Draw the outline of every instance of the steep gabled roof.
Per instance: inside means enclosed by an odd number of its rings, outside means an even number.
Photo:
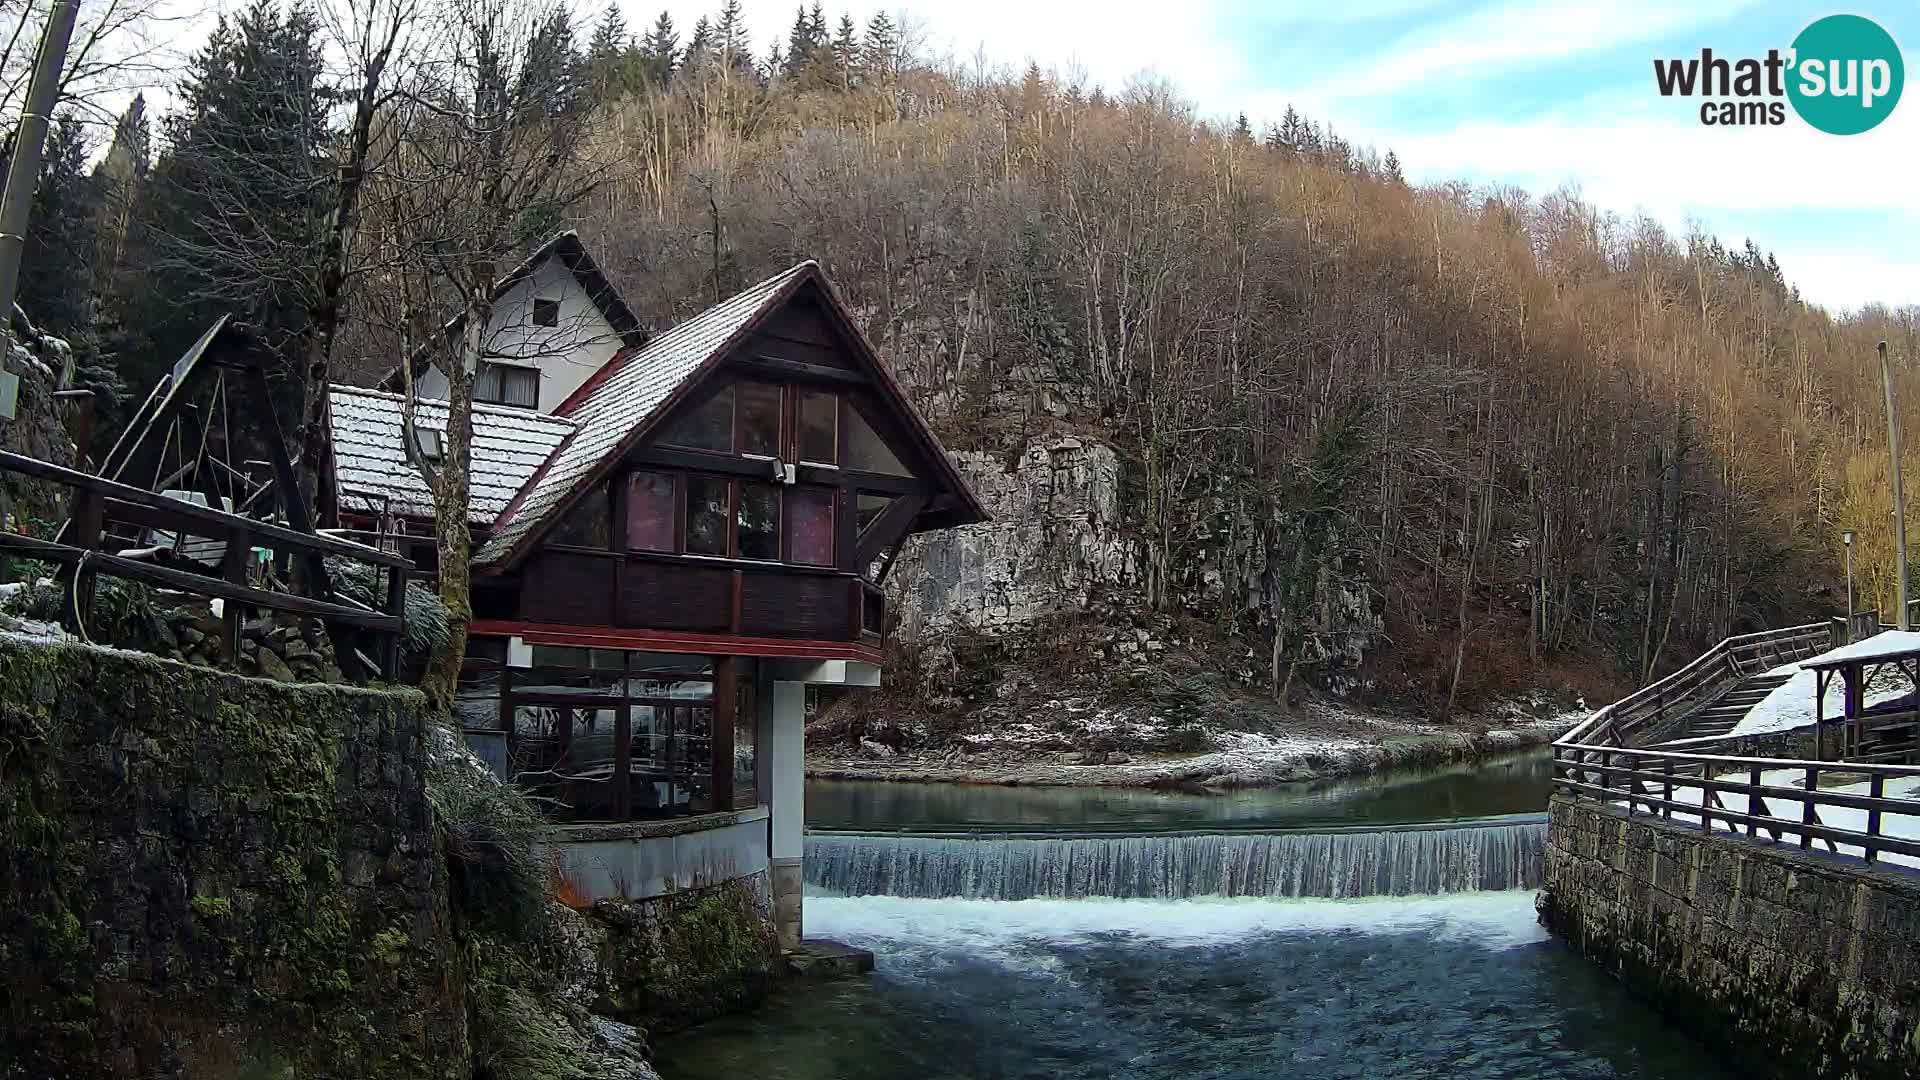
[[[353,500],[367,500],[369,510],[383,506],[405,516],[431,519],[434,514],[432,495],[404,450],[401,395],[336,384],[330,387],[329,409],[336,481],[351,511]],[[572,421],[512,408],[475,404],[473,411],[474,438],[471,459],[469,524],[488,526],[576,428]],[[423,399],[416,402],[415,419],[417,428],[444,432],[448,415],[445,402]]]
[[[582,398],[569,408],[567,417],[578,425],[578,434],[557,454],[545,471],[532,479],[506,510],[492,536],[475,556],[475,564],[486,566],[506,562],[523,541],[537,534],[548,517],[557,517],[578,490],[586,488],[631,446],[648,425],[695,375],[717,361],[801,280],[818,269],[809,261],[762,282],[659,335],[621,364],[617,356],[607,367],[619,366]]]
[[[644,343],[647,336],[638,319],[586,250],[574,230],[557,233],[496,282],[491,299],[498,301],[514,286],[532,274],[549,259],[558,257],[621,339],[624,347],[633,348]],[[415,349],[410,361],[416,378],[424,371],[433,358],[432,342]],[[461,311],[443,325],[444,340],[452,340],[462,331],[465,315]],[[400,371],[397,366],[380,384],[382,389],[395,392],[401,388]]]
[[[662,417],[770,315],[810,283],[818,288],[825,313],[837,324],[875,380],[875,389],[908,421],[906,426],[954,498],[952,504],[937,512],[938,524],[969,524],[989,517],[902,390],[883,366],[815,262],[807,261],[760,283],[661,334],[637,350],[622,350],[563,407],[566,418],[578,424],[577,434],[560,448],[546,469],[534,475],[504,511],[490,539],[474,556],[477,567],[500,569],[510,564],[586,490],[605,476]]]

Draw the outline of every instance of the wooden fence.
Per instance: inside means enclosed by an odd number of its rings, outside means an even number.
[[[405,587],[411,563],[403,557],[343,539],[308,532],[176,499],[15,453],[0,451],[0,470],[68,487],[72,493],[70,522],[57,541],[0,531],[0,550],[61,565],[63,623],[78,631],[90,606],[95,576],[99,574],[223,600],[222,650],[228,658],[238,657],[244,608],[251,606],[317,618],[327,624],[342,672],[351,675],[365,673],[355,654],[355,640],[364,633],[375,637],[378,672],[390,680],[397,675],[400,642],[405,630]],[[109,522],[163,530],[225,542],[219,577],[105,550]],[[325,556],[338,556],[373,566],[376,585],[385,571],[384,606],[379,611],[336,594],[326,586]],[[298,562],[310,595],[273,591],[248,584],[248,560],[255,546],[267,547]]]
[[[1552,749],[1554,786],[1560,793],[1619,806],[1630,816],[1643,813],[1669,820],[1677,818],[1709,831],[1717,827],[1833,851],[1860,855],[1872,863],[1884,852],[1920,860],[1920,766],[1846,760],[1812,761],[1713,752],[1737,740],[1729,735],[1650,747],[1635,746],[1635,734],[1662,730],[1667,719],[1677,719],[1705,705],[1747,677],[1841,644],[1851,633],[1843,620],[1838,625],[1814,624],[1727,638],[1686,667],[1596,712],[1556,742]],[[1884,717],[1888,725],[1912,724],[1911,714]],[[1850,743],[1843,728],[1840,752],[1858,743],[1858,732]]]

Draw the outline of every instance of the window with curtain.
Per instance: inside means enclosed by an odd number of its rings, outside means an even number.
[[[629,549],[636,550],[671,552],[675,547],[675,477],[671,474],[645,471],[638,471],[630,475],[627,502],[626,542]]]
[[[834,562],[834,489],[798,487],[787,490],[786,496],[789,561],[803,565],[831,566]]]
[[[534,368],[482,361],[475,376],[474,397],[475,402],[526,408],[538,408],[539,371]]]
[[[686,552],[693,554],[725,556],[729,554],[730,484],[726,479],[688,475],[685,479],[686,527]]]
[[[779,532],[780,504],[779,489],[770,483],[741,482],[738,518],[738,556],[745,559],[778,560],[780,556]]]

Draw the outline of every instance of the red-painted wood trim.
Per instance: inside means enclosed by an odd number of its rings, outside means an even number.
[[[641,346],[625,346],[616,352],[607,362],[571,393],[551,413],[557,416],[566,416],[576,407],[643,350]]]
[[[517,620],[474,620],[469,633],[480,636],[519,636],[529,644],[628,649],[646,651],[781,658],[854,660],[879,665],[885,661],[881,648],[860,642],[752,637],[748,636],[530,622]]]

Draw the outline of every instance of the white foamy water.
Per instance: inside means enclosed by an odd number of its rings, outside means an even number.
[[[1264,937],[1348,933],[1357,935],[1422,933],[1441,940],[1508,948],[1546,940],[1546,932],[1537,924],[1532,891],[1513,890],[1432,897],[1343,900],[1199,899],[1195,900],[1035,899],[1008,901],[942,898],[808,896],[804,911],[806,932],[872,948],[881,955],[965,953],[978,959],[1030,956],[1037,950],[1084,942],[1122,940],[1173,947],[1215,946]]]

